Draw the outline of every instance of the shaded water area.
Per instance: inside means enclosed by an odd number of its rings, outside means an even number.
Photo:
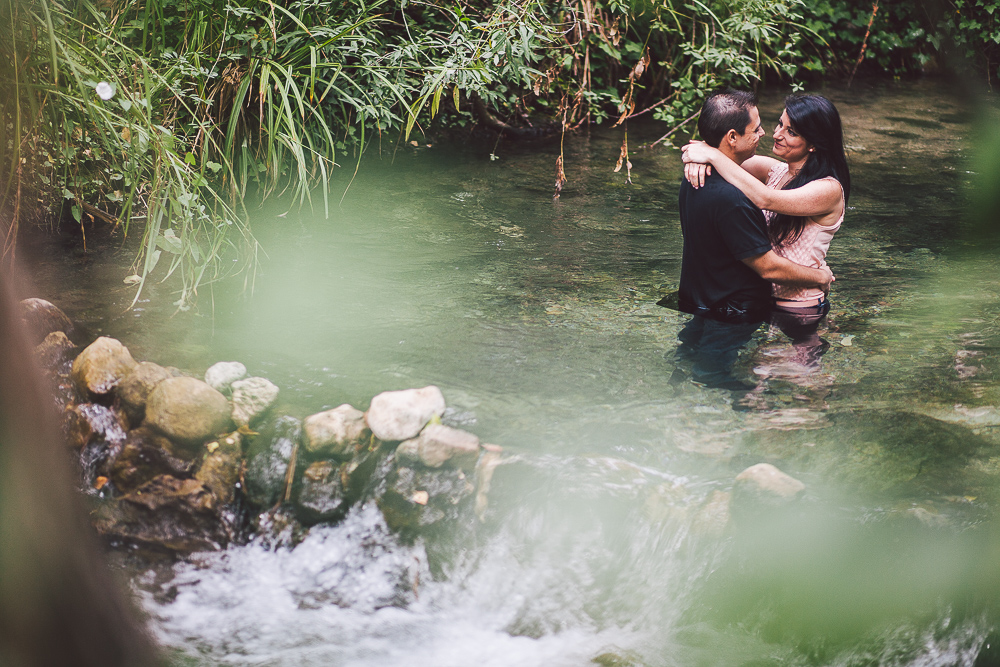
[[[315,526],[297,547],[272,549],[256,541],[155,569],[136,568],[133,578],[162,642],[179,650],[178,665],[972,665],[1000,616],[1000,534],[995,525],[1000,498],[1000,261],[962,227],[972,127],[968,110],[939,83],[826,90],[843,115],[855,188],[845,222],[827,258],[837,277],[821,363],[803,363],[780,332],[761,329],[740,363],[743,375],[759,384],[751,411],[733,410],[731,393],[670,381],[677,333],[687,317],[654,305],[679,280],[681,239],[676,200],[681,165],[676,150],[643,150],[633,157],[633,185],[612,172],[623,134],[605,128],[566,138],[567,185],[559,202],[551,199],[557,140],[482,148],[400,147],[392,163],[369,159],[329,219],[269,206],[255,213],[254,228],[267,254],[249,299],[229,287],[202,290],[199,313],[174,313],[169,287],[154,286],[135,310],[125,311],[132,293],[120,283],[132,258],[123,250],[80,252],[54,238],[30,249],[38,290],[91,332],[120,338],[137,357],[199,373],[216,361],[235,359],[281,387],[281,408],[301,417],[346,402],[363,409],[379,391],[436,384],[450,405],[443,419],[505,449],[483,520],[408,546],[390,535],[374,507],[357,508],[338,526]],[[807,484],[804,500],[786,511],[737,516],[723,529],[719,507],[739,471],[757,462],[770,462]],[[664,130],[661,126],[632,124],[628,144],[648,143]],[[780,115],[781,95],[771,94],[760,104],[766,130]]]

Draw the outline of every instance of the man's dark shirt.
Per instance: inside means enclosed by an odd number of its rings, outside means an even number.
[[[714,315],[733,305],[739,309],[767,309],[771,302],[771,283],[762,278],[741,260],[760,255],[772,249],[767,233],[765,219],[761,211],[738,189],[714,172],[707,178],[703,187],[695,189],[683,178],[679,194],[680,216],[684,241],[679,297],[679,310],[717,319],[729,319],[724,315]]]

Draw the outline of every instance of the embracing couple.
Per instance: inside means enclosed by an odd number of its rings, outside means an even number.
[[[697,127],[704,142],[693,142],[684,147],[685,178],[680,187],[679,202],[684,245],[678,301],[679,309],[694,316],[679,334],[678,358],[692,360],[692,380],[706,386],[740,390],[752,388],[730,374],[739,352],[763,321],[772,321],[791,337],[794,345],[818,347],[820,343],[816,330],[830,308],[826,297],[834,277],[824,260],[831,240],[843,220],[851,187],[839,114],[829,99],[815,95],[790,95],[774,131],[774,158],[755,155],[763,130],[754,94],[729,89],[709,95],[703,106]]]

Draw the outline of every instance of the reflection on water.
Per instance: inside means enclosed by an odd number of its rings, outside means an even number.
[[[329,221],[265,207],[254,224],[267,253],[253,298],[241,299],[224,286],[201,295],[201,313],[172,314],[168,286],[155,286],[140,310],[124,311],[132,294],[119,285],[129,258],[124,250],[71,257],[53,241],[35,248],[38,288],[92,332],[120,337],[137,357],[200,372],[217,360],[237,359],[280,386],[285,409],[300,416],[348,401],[361,409],[380,391],[437,383],[450,405],[444,419],[504,447],[511,460],[498,469],[486,522],[413,546],[397,543],[371,508],[359,508],[340,526],[314,529],[296,549],[270,549],[256,542],[137,577],[162,639],[196,664],[325,665],[627,665],[970,665],[991,626],[1000,581],[989,567],[1000,546],[990,526],[998,498],[1000,271],[993,255],[957,252],[968,174],[967,110],[940,86],[925,82],[897,87],[828,91],[844,117],[854,185],[850,210],[827,258],[836,274],[831,313],[819,333],[823,357],[797,349],[778,328],[759,330],[738,368],[757,387],[749,413],[731,410],[731,393],[670,382],[676,338],[687,317],[653,305],[678,282],[681,245],[675,198],[681,169],[675,152],[641,150],[633,159],[633,187],[611,171],[622,140],[615,130],[567,138],[567,184],[558,203],[550,199],[555,146],[501,145],[493,162],[486,151],[400,148],[392,164],[369,160]],[[794,515],[726,522],[724,500],[738,471],[766,460],[807,483],[807,496]],[[632,126],[631,145],[660,136],[658,126]],[[764,119],[778,118],[782,98],[774,94],[761,104]]]

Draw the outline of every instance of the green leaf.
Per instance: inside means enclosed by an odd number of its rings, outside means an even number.
[[[173,229],[168,228],[157,238],[156,245],[159,248],[167,252],[177,255],[182,253],[183,249],[181,241],[175,234]]]
[[[438,87],[434,93],[431,105],[431,117],[433,118],[437,115],[440,103],[440,99],[444,88],[443,84],[442,86]]]

